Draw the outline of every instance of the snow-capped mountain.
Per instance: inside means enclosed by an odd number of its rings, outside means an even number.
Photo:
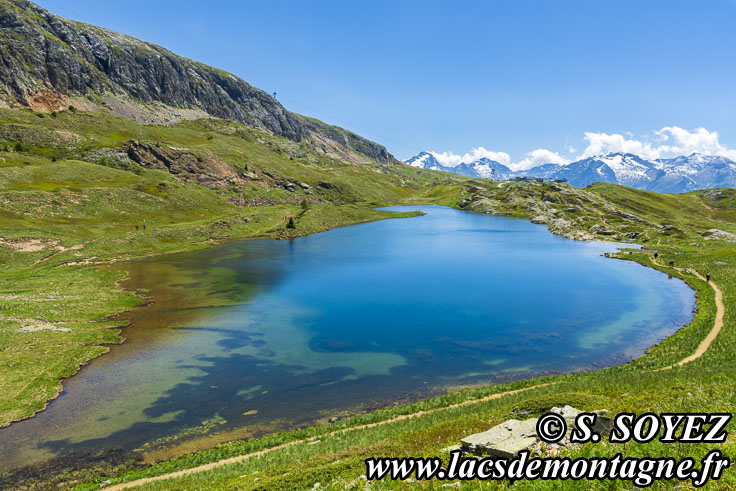
[[[419,154],[404,161],[404,163],[414,167],[426,169],[437,170],[443,170],[445,167],[440,164],[433,155],[428,152],[421,152]]]
[[[655,163],[632,154],[613,153],[608,155],[592,157],[577,161],[564,166],[560,166],[557,171],[553,172],[549,177],[553,179],[567,179],[572,186],[584,187],[596,182],[603,182],[619,184],[640,189],[647,189],[649,184],[660,176],[661,171],[656,168]]]
[[[439,163],[435,157],[430,153],[426,152],[421,152],[420,154],[405,161],[405,163],[414,167],[442,171],[463,175],[469,177],[477,177],[489,179],[505,180],[511,177],[513,173],[508,167],[498,162],[485,158],[480,159],[470,163],[462,163],[456,166],[445,166]]]
[[[693,154],[689,156],[682,156],[670,159],[662,159],[655,161],[664,174],[650,185],[647,189],[659,192],[686,192],[698,189],[736,187],[736,163],[724,157],[714,156],[706,156],[699,154]]]
[[[488,159],[481,159],[473,162],[460,164],[454,167],[444,166],[437,161],[433,155],[427,152],[423,152],[405,162],[415,167],[451,172],[467,176],[505,180],[514,177],[537,177],[547,179],[565,179],[574,186],[584,187],[596,182],[606,182],[641,189],[659,192],[680,193],[700,189],[727,187],[736,187],[736,163],[724,157],[695,154],[668,159],[648,160],[633,154],[616,153],[586,158],[566,165],[546,164],[523,171],[512,171],[502,164]]]
[[[534,167],[525,171],[514,172],[514,176],[522,176],[542,178],[547,179],[551,179],[551,176],[558,172],[563,166],[557,164],[545,164]]]

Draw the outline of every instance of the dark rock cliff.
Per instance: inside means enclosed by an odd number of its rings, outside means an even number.
[[[60,109],[68,96],[90,96],[108,94],[146,105],[161,103],[171,107],[198,110],[211,116],[235,121],[298,141],[305,139],[320,128],[289,112],[274,98],[233,75],[191,60],[180,57],[161,47],[101,28],[65,20],[26,0],[0,0],[0,98],[15,104],[31,107],[40,101],[50,109]],[[355,140],[349,148],[379,162],[394,163],[395,159],[381,146],[355,135]],[[331,131],[322,137],[333,139],[335,131]],[[345,146],[345,141],[337,140],[338,145]]]

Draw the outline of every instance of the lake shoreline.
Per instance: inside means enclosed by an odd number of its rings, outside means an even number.
[[[527,374],[519,375],[515,380],[531,380],[531,378],[536,378],[540,375],[539,373],[535,374],[529,373]],[[135,310],[136,311],[142,311],[145,307],[144,305],[140,305],[128,310],[121,313],[113,314],[116,316]],[[137,289],[129,290],[131,289],[126,288],[127,291],[132,291],[136,292],[136,294],[140,296],[141,292]],[[489,382],[479,382],[478,387],[482,386],[487,387]],[[589,367],[594,371],[599,369],[602,367]],[[153,302],[156,302],[157,300],[155,295],[149,298],[153,298]],[[135,258],[132,262],[138,261],[144,258]],[[221,244],[217,244],[213,243],[212,246],[222,245]],[[246,241],[255,240],[255,238],[251,239],[246,239]],[[509,381],[505,380],[501,383],[506,383]],[[391,403],[390,401],[385,405],[390,405]],[[467,386],[466,388],[461,390],[468,390]],[[269,237],[261,237],[264,238],[271,238]],[[123,281],[125,280],[120,280],[119,283]],[[154,256],[160,256],[158,254]],[[627,259],[626,257],[621,259]],[[496,383],[491,385],[497,385]],[[647,356],[646,354],[642,356]],[[588,371],[587,369],[583,371]],[[577,371],[572,373],[577,373]],[[470,389],[472,390],[472,386]],[[227,241],[230,242],[232,241]],[[620,244],[615,244],[618,245]],[[184,252],[186,251],[181,251]],[[635,261],[638,262],[640,261]],[[448,389],[451,390],[453,389]],[[278,433],[281,431],[277,432]]]
[[[225,237],[187,244],[178,249],[152,253],[133,257],[125,256],[114,257],[101,261],[91,261],[86,263],[81,267],[90,270],[115,264],[121,264],[134,262],[172,254],[178,254],[221,246],[229,243],[256,240],[288,240],[324,232],[332,229],[394,218],[408,218],[419,215],[401,214],[395,216],[380,216],[367,220],[363,219],[333,227],[302,233],[296,229],[291,230],[288,235],[280,235],[276,232],[264,235],[237,237]],[[116,333],[121,339],[116,342],[97,343],[96,346],[107,347],[108,349],[84,360],[77,365],[73,373],[58,378],[58,388],[54,394],[46,398],[41,408],[34,410],[31,414],[8,421],[0,421],[0,430],[11,426],[15,423],[29,420],[47,409],[49,405],[64,392],[64,383],[78,374],[82,369],[97,359],[109,353],[112,347],[121,345],[126,342],[122,332],[130,324],[103,328]],[[120,284],[128,279],[124,275],[114,280],[108,291],[129,293],[139,298],[138,304],[106,314],[102,317],[87,318],[83,322],[94,323],[102,323],[116,320],[116,317],[136,309],[147,307],[145,298],[139,290],[122,288]],[[56,267],[72,267],[77,265],[62,264]],[[156,301],[152,297],[149,301]]]

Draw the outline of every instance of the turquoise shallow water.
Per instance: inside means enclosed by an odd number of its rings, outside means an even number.
[[[37,417],[0,430],[0,464],[6,468],[112,447],[144,450],[162,456],[296,426],[458,386],[549,373],[590,369],[629,360],[691,320],[695,294],[682,282],[634,263],[603,258],[601,253],[615,250],[615,244],[570,241],[550,234],[545,227],[519,220],[475,214],[439,207],[419,207],[428,215],[347,227],[290,241],[246,241],[195,252],[153,258],[124,266],[132,272],[131,286],[151,288],[157,303],[132,313],[133,326],[123,332],[129,341],[96,360],[65,384],[65,392]]]

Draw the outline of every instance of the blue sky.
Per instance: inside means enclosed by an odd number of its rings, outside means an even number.
[[[426,149],[442,152],[449,163],[464,154],[493,156],[521,166],[556,155],[566,161],[594,151],[633,149],[654,157],[697,150],[735,156],[736,135],[736,1],[581,0],[427,1],[318,1],[270,2],[157,0],[115,2],[83,0],[37,0],[40,5],[64,17],[110,28],[159,44],[176,53],[230,71],[259,88],[275,93],[287,108],[337,124],[382,143],[402,159]],[[526,155],[542,148],[550,154]]]

